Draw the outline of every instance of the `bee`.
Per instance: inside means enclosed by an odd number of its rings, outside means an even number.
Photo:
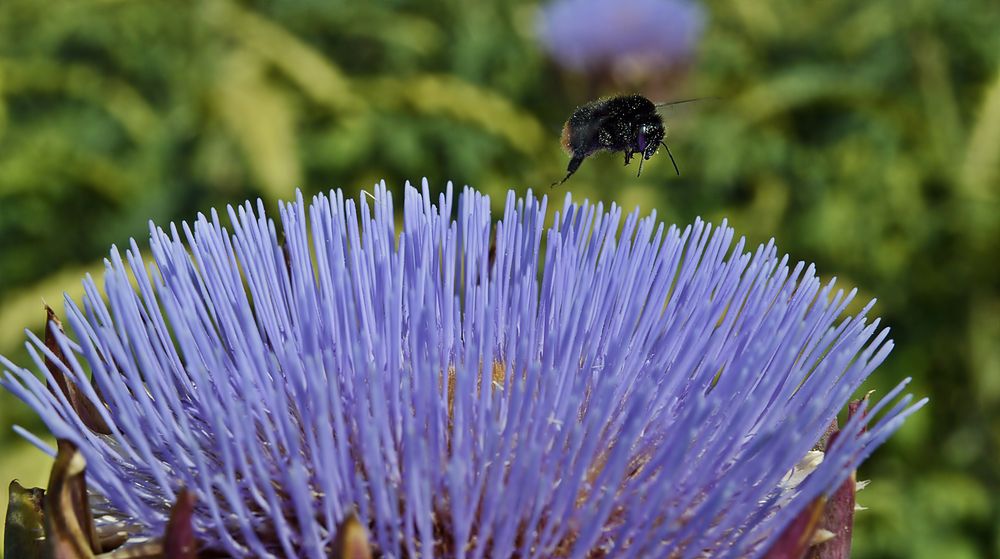
[[[601,99],[588,103],[577,108],[563,127],[561,141],[563,146],[571,156],[566,175],[562,180],[552,183],[552,187],[562,184],[574,174],[584,160],[598,151],[623,152],[625,166],[629,164],[634,155],[640,155],[637,177],[641,175],[643,161],[651,158],[661,145],[665,148],[679,177],[680,172],[669,148],[664,141],[666,129],[657,108],[700,100],[693,99],[657,104],[642,95],[632,94]]]

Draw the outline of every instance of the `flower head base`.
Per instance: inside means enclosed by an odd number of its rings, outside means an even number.
[[[406,187],[401,234],[396,232],[391,194],[380,185],[373,206],[346,201],[340,192],[280,206],[283,237],[259,204],[229,209],[232,234],[216,213],[168,231],[152,228],[152,263],[142,260],[135,242],[123,257],[114,249],[106,268],[104,295],[89,278],[82,307],[67,299],[66,322],[76,336],[55,336],[66,361],[51,359],[96,410],[109,434],[91,431],[67,399],[9,361],[4,385],[34,408],[55,436],[72,442],[86,459],[89,487],[107,500],[106,510],[152,536],[163,532],[182,487],[195,496],[192,523],[200,547],[235,556],[326,557],[344,520],[354,513],[385,556],[536,557],[756,556],[763,554],[806,505],[836,490],[867,455],[890,435],[916,407],[897,389],[865,412],[853,415],[810,475],[789,485],[786,474],[812,449],[851,395],[891,350],[886,331],[861,316],[839,319],[850,298],[817,278],[811,266],[789,266],[771,243],[749,252],[731,229],[697,222],[683,230],[600,205],[566,203],[546,230],[546,199],[507,197],[502,220],[492,229],[489,198],[466,188],[454,209],[451,188],[433,204],[426,184],[422,192]],[[56,355],[34,336],[28,346],[51,386],[57,384],[43,361]]]

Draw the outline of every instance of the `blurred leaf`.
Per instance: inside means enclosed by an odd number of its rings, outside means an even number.
[[[541,150],[545,135],[539,123],[529,114],[525,113],[497,94],[450,76],[439,76],[427,75],[404,79],[392,78],[381,78],[368,84],[369,97],[389,106],[406,105],[421,113],[443,115],[472,124],[488,132],[502,137],[515,148],[527,154],[534,154]]]
[[[77,269],[60,272],[39,285],[4,299],[0,308],[0,347],[12,347],[24,339],[24,329],[35,329],[44,323],[41,313],[45,300],[56,300],[61,299],[63,291],[78,299],[83,293],[82,285],[76,286],[85,272],[97,267],[89,267],[84,270]]]
[[[433,19],[409,13],[387,4],[373,3],[345,3],[332,10],[325,4],[310,6],[306,4],[283,4],[268,6],[272,14],[283,16],[283,20],[289,21],[307,33],[309,28],[318,29],[336,29],[353,38],[369,38],[385,43],[387,55],[399,56],[398,50],[406,50],[421,56],[433,55],[443,44],[444,38],[441,28]],[[356,24],[364,21],[364,25]]]
[[[104,263],[100,262],[84,267],[66,269],[53,274],[44,281],[17,293],[12,294],[0,302],[0,347],[11,347],[24,339],[24,329],[40,331],[45,323],[44,305],[49,301],[62,301],[67,296],[79,301],[84,293],[82,281],[85,276],[103,277]]]
[[[996,205],[1000,200],[998,193],[998,181],[1000,181],[1000,73],[998,73],[992,83],[984,92],[976,114],[976,119],[966,147],[961,170],[961,183],[963,194],[971,201]],[[981,233],[989,234],[989,228]]]
[[[970,311],[969,338],[970,361],[973,368],[976,385],[975,392],[978,403],[986,409],[994,409],[1000,402],[1000,299],[981,297],[972,300]]]
[[[839,72],[816,65],[810,65],[783,71],[775,77],[752,87],[735,100],[734,104],[744,112],[748,125],[752,125],[802,106],[822,100],[859,101],[872,97],[875,92],[870,86],[852,77],[846,77]]]
[[[103,75],[94,69],[80,64],[63,65],[44,58],[37,58],[23,61],[9,58],[0,58],[0,72],[3,76],[3,88],[8,95],[47,94],[55,93],[79,98],[100,107],[120,123],[135,142],[150,141],[151,135],[160,125],[158,116],[137,91],[128,84]]]
[[[952,87],[951,70],[945,52],[945,47],[935,35],[928,33],[919,33],[910,41],[913,45],[913,53],[918,73],[920,88],[925,106],[925,110],[930,138],[939,161],[950,169],[955,147],[961,144],[963,133],[954,91]]]
[[[301,186],[301,173],[296,142],[295,115],[291,99],[267,81],[264,66],[258,57],[245,51],[235,51],[225,61],[220,72],[215,93],[215,109],[242,148],[246,159],[258,183],[269,199],[274,200],[293,197],[295,188]]]
[[[364,102],[354,94],[349,80],[331,60],[279,25],[228,0],[209,0],[209,20],[218,31],[236,38],[247,48],[282,71],[315,101],[338,111],[356,110],[364,106]]]

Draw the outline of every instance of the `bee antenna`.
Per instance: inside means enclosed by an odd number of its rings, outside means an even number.
[[[679,169],[669,148],[665,142],[661,141],[661,143],[666,149],[667,152],[675,169],[676,174],[680,177],[680,174]]]
[[[665,102],[655,104],[656,107],[664,107],[682,104],[699,101],[706,100],[718,100],[722,98],[715,96],[710,96],[706,97],[693,98],[675,101]]]
[[[640,157],[639,162],[639,166],[637,174],[637,179],[641,174],[641,173],[643,162],[645,159],[645,157]]]

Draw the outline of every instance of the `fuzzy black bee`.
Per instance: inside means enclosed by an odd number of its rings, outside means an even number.
[[[624,162],[627,166],[635,154],[641,155],[637,177],[641,174],[642,162],[651,158],[661,145],[665,148],[679,176],[679,169],[668,147],[664,142],[665,130],[663,119],[657,111],[658,107],[690,102],[698,99],[692,99],[660,104],[656,104],[644,96],[634,94],[611,97],[591,102],[577,108],[563,127],[561,143],[571,156],[566,176],[551,186],[560,185],[576,172],[584,159],[599,151],[624,152]]]

